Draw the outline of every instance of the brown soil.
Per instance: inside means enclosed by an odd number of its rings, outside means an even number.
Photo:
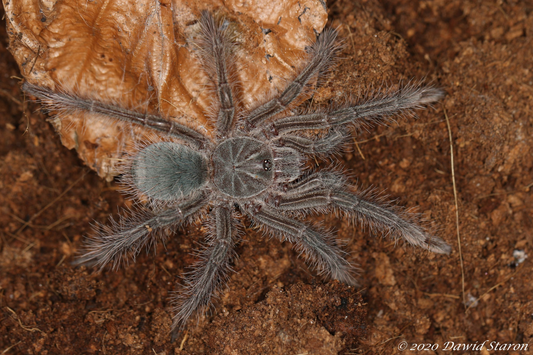
[[[444,342],[519,344],[533,345],[533,284],[530,279],[533,256],[533,42],[533,4],[529,1],[434,0],[340,1],[329,3],[330,20],[346,41],[336,69],[313,99],[320,106],[350,92],[355,96],[377,85],[424,77],[445,89],[449,95],[432,109],[418,111],[418,119],[401,119],[398,124],[356,136],[358,147],[340,159],[360,185],[386,191],[403,205],[417,208],[453,247],[451,256],[436,255],[375,237],[349,221],[327,216],[325,223],[338,229],[354,262],[361,266],[359,290],[317,277],[288,245],[264,238],[251,229],[246,231],[231,278],[211,314],[190,326],[171,343],[168,296],[194,258],[190,255],[201,239],[195,227],[181,232],[155,255],[142,255],[137,262],[117,271],[107,270],[101,274],[69,265],[94,220],[103,222],[127,204],[114,184],[107,184],[80,163],[75,152],[62,147],[45,116],[24,100],[20,92],[17,67],[8,50],[4,23],[0,27],[0,141],[0,351],[6,354],[359,354],[395,354],[401,341],[440,348],[426,353],[443,353]],[[451,131],[459,221],[457,225],[450,148]],[[521,263],[512,252],[523,251],[530,256]],[[507,350],[497,352],[520,354],[528,352]],[[485,350],[469,352],[486,354]]]

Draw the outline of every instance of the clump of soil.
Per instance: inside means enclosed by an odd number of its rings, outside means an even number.
[[[360,265],[359,290],[317,277],[288,245],[264,238],[254,230],[246,230],[230,280],[211,314],[190,325],[172,344],[170,337],[169,294],[194,258],[192,252],[199,246],[201,234],[197,227],[181,231],[154,255],[142,255],[137,262],[117,271],[106,270],[101,274],[69,265],[94,220],[102,222],[128,204],[118,192],[115,184],[102,181],[79,161],[75,152],[63,148],[44,115],[24,99],[19,88],[17,67],[7,49],[5,26],[0,26],[0,136],[0,297],[0,350],[8,354],[154,354],[255,354],[304,353],[313,354],[396,353],[399,342],[437,344],[441,350],[446,342],[467,343],[533,344],[533,284],[530,280],[533,250],[533,124],[532,117],[533,77],[533,8],[524,1],[493,2],[461,1],[362,0],[351,2],[341,0],[330,4],[329,17],[346,41],[336,67],[313,98],[315,105],[342,104],[347,93],[357,97],[379,86],[422,77],[447,91],[447,97],[433,108],[417,111],[418,118],[399,119],[397,124],[356,135],[353,150],[339,158],[361,186],[384,191],[407,207],[415,207],[453,248],[451,256],[434,255],[378,237],[347,220],[326,216],[324,224],[337,228],[353,261]],[[454,173],[451,168],[450,132],[452,137]]]

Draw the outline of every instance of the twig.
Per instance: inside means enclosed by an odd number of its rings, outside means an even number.
[[[503,281],[495,285],[486,291],[484,294],[477,298],[472,302],[469,303],[471,304],[467,307],[466,312],[468,312],[473,306],[479,302],[482,298],[493,290],[497,288],[502,285],[508,281],[516,275],[518,271],[516,271],[508,277]]]
[[[61,259],[56,266],[56,268],[60,266],[62,264],[66,257],[66,255],[63,255]]]
[[[459,299],[462,297],[455,295],[451,294],[447,294],[431,293],[424,292],[424,294],[430,297],[442,297],[455,299]]]
[[[464,306],[466,312],[466,307],[465,282],[464,263],[462,253],[460,233],[459,223],[459,219],[458,200],[456,186],[454,164],[454,157],[453,142],[450,123],[447,115],[446,110],[444,110],[449,136],[450,145],[451,163],[452,181],[453,187],[455,208],[456,220],[456,228],[459,254],[461,270],[461,281],[463,301]]]
[[[171,277],[173,277],[173,275],[165,268],[163,264],[158,265]]]
[[[0,96],[3,96],[11,100],[18,105],[21,105],[22,103],[22,102],[12,95],[8,91],[4,89],[0,89]]]
[[[356,144],[361,144],[369,142],[374,140],[379,141],[379,138],[384,136],[387,134],[379,134],[381,135],[376,135],[369,139],[368,139],[361,141],[357,141]]]
[[[20,341],[10,346],[4,350],[3,350],[2,354],[5,354],[10,350],[22,342],[23,341]]]
[[[30,328],[23,325],[21,321],[16,312],[12,309],[8,307],[5,307],[8,311],[12,313],[12,315],[11,317],[18,322],[22,329],[23,329],[30,332],[34,332],[38,331],[43,334],[47,334],[38,328]]]
[[[183,350],[183,347],[188,337],[188,332],[185,332],[184,338],[182,340],[180,344],[179,350],[181,350],[179,351]]]
[[[363,160],[365,160],[365,157],[362,152],[357,141],[356,141],[354,136],[353,140],[356,147]]]
[[[87,169],[78,179],[69,186],[57,197],[47,205],[34,215],[19,228],[15,234],[15,235],[19,235],[26,227],[30,225],[32,221],[40,215],[46,210],[53,205],[60,199],[69,191],[79,182],[83,179],[88,172]]]
[[[6,213],[19,222],[23,224],[28,224],[25,226],[36,229],[50,230],[66,220],[67,220],[74,217],[69,216],[63,217],[59,219],[51,224],[46,226],[42,225],[37,225],[30,223],[27,222],[14,214],[7,212],[9,213]]]

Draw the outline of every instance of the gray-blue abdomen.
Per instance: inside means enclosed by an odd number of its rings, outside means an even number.
[[[135,158],[132,167],[132,171],[133,181],[136,187],[144,194],[154,199],[166,201],[179,199],[189,194],[206,183],[208,177],[207,164],[205,160],[201,154],[181,144],[170,142],[160,142],[148,146],[139,152]]]

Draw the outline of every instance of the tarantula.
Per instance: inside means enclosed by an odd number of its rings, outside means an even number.
[[[443,96],[443,92],[437,88],[412,84],[374,97],[356,105],[310,113],[296,113],[288,109],[329,65],[339,47],[336,43],[337,31],[325,29],[310,48],[308,63],[283,92],[249,112],[237,114],[234,89],[228,69],[233,65],[234,45],[228,33],[228,20],[216,20],[209,12],[203,11],[199,20],[201,31],[200,56],[209,75],[213,80],[218,100],[215,137],[211,138],[194,129],[160,116],[147,114],[86,98],[64,91],[59,92],[27,83],[23,84],[23,90],[54,110],[91,112],[107,118],[141,126],[166,137],[158,142],[143,145],[129,160],[124,171],[124,180],[134,197],[148,199],[148,209],[144,208],[100,231],[86,242],[84,253],[75,263],[103,267],[111,262],[115,267],[128,255],[136,256],[143,247],[149,247],[157,240],[164,240],[167,234],[188,222],[196,221],[199,214],[206,216],[208,232],[207,245],[200,255],[200,259],[186,278],[184,289],[174,297],[173,330],[183,326],[193,313],[208,306],[213,294],[225,280],[238,238],[238,219],[245,216],[268,234],[295,244],[299,252],[304,253],[321,274],[354,286],[353,268],[331,234],[301,219],[309,213],[339,212],[392,236],[402,238],[409,243],[437,253],[450,253],[450,246],[437,237],[426,233],[409,214],[362,193],[354,193],[342,173],[334,171],[304,171],[306,160],[318,155],[327,156],[336,153],[348,137],[348,127],[359,128],[384,122],[387,116],[435,102]]]

